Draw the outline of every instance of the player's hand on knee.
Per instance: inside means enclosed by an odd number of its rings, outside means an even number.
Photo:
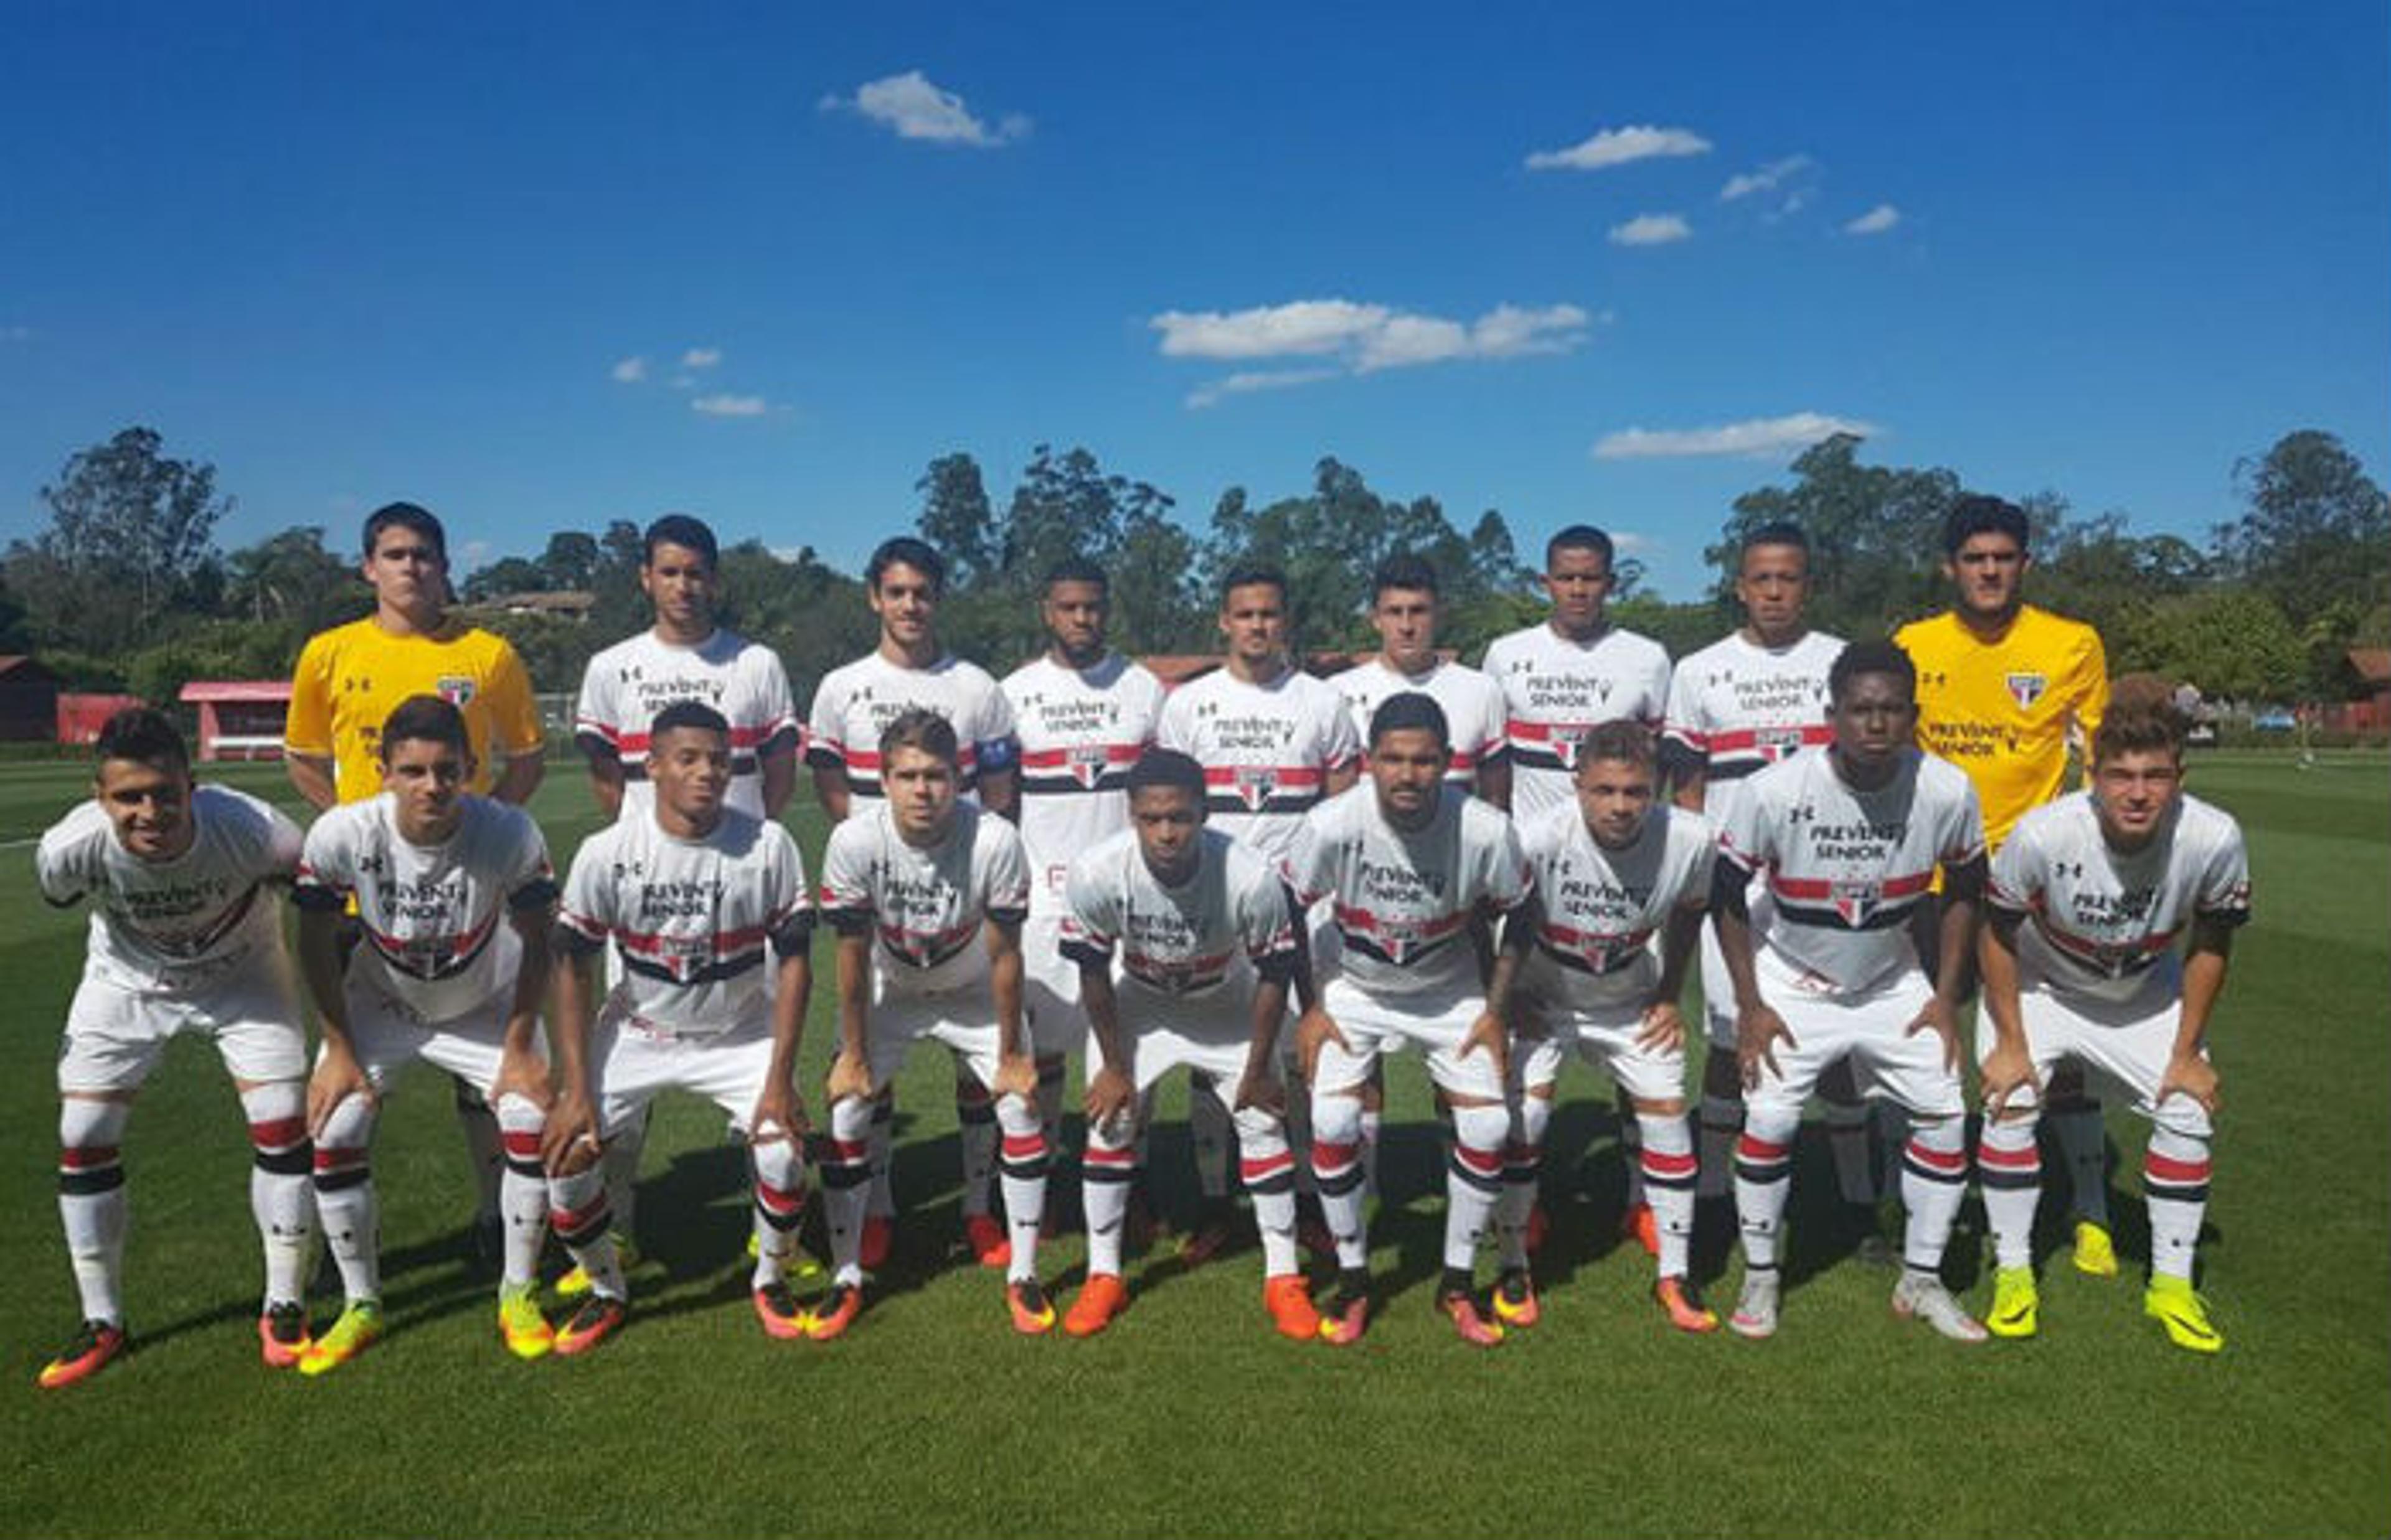
[[[1260,1063],[1249,1063],[1239,1081],[1232,1111],[1240,1111],[1250,1108],[1285,1117],[1286,1098],[1286,1086],[1267,1060]]]
[[[825,1081],[825,1097],[834,1106],[842,1101],[851,1099],[869,1099],[872,1093],[869,1067],[863,1056],[843,1048],[834,1060]]]
[[[549,1067],[544,1059],[533,1050],[502,1049],[498,1073],[487,1091],[487,1101],[495,1109],[501,1097],[510,1095],[517,1096],[544,1110],[550,1106],[554,1100]]]
[[[1317,1060],[1325,1044],[1333,1041],[1343,1052],[1351,1053],[1350,1044],[1334,1020],[1323,1007],[1315,1004],[1299,1018],[1297,1030],[1298,1060],[1307,1084],[1317,1079]]]
[[[1032,1055],[1022,1052],[1000,1053],[996,1075],[989,1089],[995,1096],[1012,1095],[1034,1099],[1038,1086],[1037,1068]]]
[[[1988,1112],[1996,1120],[2002,1118],[2010,1098],[2022,1089],[2038,1095],[2040,1088],[2030,1057],[2022,1046],[1997,1046],[1980,1066],[1981,1087]]]
[[[1127,1122],[1133,1114],[1135,1089],[1128,1075],[1116,1066],[1108,1063],[1102,1066],[1091,1076],[1083,1100],[1083,1109],[1090,1123],[1112,1126],[1118,1122]]]
[[[1491,1012],[1481,1012],[1463,1038],[1456,1052],[1456,1059],[1466,1059],[1474,1051],[1482,1049],[1491,1055],[1497,1083],[1508,1083],[1508,1035],[1500,1017]]]
[[[1956,1074],[1959,1066],[1960,1046],[1956,1022],[1956,1011],[1952,1005],[1938,994],[1931,998],[1904,1029],[1905,1036],[1913,1036],[1922,1031],[1932,1031],[1942,1042],[1944,1065],[1945,1072]]]
[[[602,1154],[594,1111],[586,1095],[576,1091],[563,1096],[549,1115],[542,1132],[541,1153],[544,1167],[551,1176],[572,1176],[588,1169]]]
[[[783,1079],[769,1077],[749,1119],[749,1144],[754,1145],[802,1138],[808,1128],[803,1104],[794,1086]]]
[[[2159,1086],[2153,1104],[2163,1104],[2169,1095],[2178,1093],[2190,1097],[2214,1116],[2221,1106],[2218,1074],[2207,1059],[2196,1054],[2172,1056]]]
[[[1799,1045],[1779,1015],[1765,1004],[1737,1013],[1738,1056],[1743,1084],[1748,1088],[1758,1085],[1764,1067],[1768,1073],[1781,1078],[1782,1072],[1775,1055],[1775,1045],[1780,1041],[1790,1048]]]
[[[369,1108],[378,1100],[370,1082],[350,1050],[343,1045],[328,1043],[307,1084],[306,1117],[310,1138],[320,1138],[331,1115],[351,1096],[361,1097]]]
[[[1643,1013],[1635,1041],[1636,1046],[1647,1052],[1666,1053],[1682,1051],[1686,1036],[1685,1025],[1674,1001],[1654,1001]]]

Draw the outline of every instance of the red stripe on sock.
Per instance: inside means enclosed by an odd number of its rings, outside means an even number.
[[[1241,1180],[1249,1185],[1267,1178],[1281,1172],[1291,1170],[1294,1164],[1294,1154],[1291,1150],[1257,1160],[1240,1160]]]
[[[830,1159],[838,1163],[860,1163],[869,1161],[870,1140],[841,1140],[834,1138],[827,1141]]]
[[[59,1164],[62,1171],[81,1171],[99,1168],[118,1163],[119,1147],[70,1147],[61,1149]]]
[[[1668,1154],[1653,1150],[1648,1146],[1642,1154],[1642,1167],[1648,1175],[1666,1177],[1683,1177],[1696,1174],[1699,1167],[1698,1157],[1691,1153]]]
[[[253,1146],[269,1151],[286,1149],[304,1142],[306,1136],[306,1124],[303,1116],[249,1123],[249,1132]]]
[[[774,1214],[787,1214],[800,1212],[804,1206],[805,1192],[803,1188],[781,1188],[760,1182],[756,1185],[756,1194],[759,1205]]]
[[[538,1158],[541,1152],[541,1136],[536,1133],[509,1131],[502,1134],[502,1147],[507,1154],[520,1159],[530,1160]]]
[[[2208,1160],[2186,1162],[2153,1152],[2146,1152],[2144,1166],[2145,1175],[2151,1179],[2179,1185],[2194,1185],[2206,1182],[2211,1179],[2212,1164]]]
[[[1001,1146],[1002,1157],[1009,1160],[1019,1161],[1035,1159],[1046,1154],[1046,1142],[1041,1132],[1022,1136],[1006,1135],[1002,1137]]]
[[[578,1210],[551,1209],[551,1224],[553,1228],[562,1233],[575,1232],[586,1226],[605,1211],[606,1203],[602,1191],[601,1196],[589,1205]]]
[[[1906,1146],[1906,1154],[1922,1165],[1945,1174],[1964,1174],[1967,1164],[1967,1156],[1964,1149],[1947,1151],[1932,1149],[1913,1139]]]
[[[1747,1133],[1739,1136],[1737,1149],[1738,1158],[1758,1163],[1771,1163],[1785,1161],[1790,1153],[1790,1145],[1767,1143]]]
[[[1454,1145],[1454,1155],[1461,1163],[1482,1174],[1493,1175],[1499,1174],[1503,1164],[1502,1153],[1497,1149],[1472,1147],[1457,1142]]]
[[[1084,1150],[1083,1161],[1087,1164],[1109,1168],[1128,1168],[1134,1165],[1135,1152],[1132,1147],[1110,1149],[1091,1146]]]
[[[362,1149],[342,1149],[328,1148],[319,1144],[315,1148],[313,1164],[315,1171],[320,1173],[350,1169],[365,1165],[368,1152]]]
[[[1977,1158],[1980,1164],[1989,1168],[2018,1172],[2037,1171],[2040,1166],[2038,1150],[2031,1144],[2021,1149],[2011,1150],[1986,1144],[1979,1146]]]

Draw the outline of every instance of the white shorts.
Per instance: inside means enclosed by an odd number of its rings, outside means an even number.
[[[625,1016],[604,1011],[593,1029],[587,1054],[601,1137],[610,1140],[636,1123],[642,1110],[661,1091],[677,1087],[714,1100],[738,1128],[747,1128],[772,1064],[773,1040],[768,1021],[709,1036],[675,1036],[654,1033]]]
[[[1337,1024],[1351,1051],[1343,1050],[1332,1040],[1322,1045],[1312,1086],[1315,1093],[1353,1092],[1368,1079],[1381,1054],[1398,1052],[1407,1042],[1422,1047],[1432,1080],[1447,1095],[1497,1103],[1506,1099],[1506,1089],[1491,1054],[1476,1048],[1464,1058],[1457,1049],[1484,1009],[1484,997],[1474,993],[1384,1003],[1374,998],[1340,976],[1328,981],[1321,992],[1321,1004]]]
[[[875,1093],[887,1085],[915,1043],[934,1039],[949,1047],[984,1087],[994,1084],[1000,1059],[1000,1035],[986,996],[959,993],[927,997],[883,999],[871,1007],[866,1031],[866,1049],[872,1084]]]
[[[1965,1110],[1958,1072],[1945,1065],[1942,1041],[1932,1030],[1907,1034],[1904,1030],[1933,995],[1923,972],[1913,967],[1864,995],[1824,993],[1813,980],[1764,948],[1754,959],[1761,998],[1777,1011],[1795,1041],[1773,1046],[1778,1071],[1772,1075],[1764,1062],[1758,1085],[1747,1087],[1744,1099],[1749,1110],[1771,1109],[1798,1118],[1822,1071],[1839,1059],[1848,1059],[1855,1082],[1864,1097],[1893,1100],[1916,1116],[1956,1117]]]
[[[1540,1016],[1541,1037],[1516,1037],[1512,1048],[1514,1091],[1555,1084],[1572,1047],[1580,1059],[1608,1072],[1621,1090],[1636,1100],[1669,1101],[1684,1097],[1686,1058],[1682,1047],[1663,1053],[1644,1048],[1636,1040],[1642,1026],[1641,1011],[1597,1014],[1546,1003]]]
[[[2180,998],[2170,995],[2154,1003],[2137,1000],[2121,1004],[2066,998],[2047,990],[2026,986],[2020,991],[2021,1016],[2036,1078],[2046,1084],[2056,1063],[2070,1058],[2131,1097],[2137,1113],[2188,1136],[2206,1138],[2213,1133],[2210,1116],[2196,1099],[2178,1092],[2162,1104],[2154,1100],[2173,1052],[2180,1017]],[[1980,1062],[1992,1047],[1994,1034],[1988,1012],[1980,1012],[1977,1038]],[[2034,1107],[2036,1098],[2029,1088],[2011,1097],[2010,1107]]]
[[[1062,1057],[1085,1037],[1086,1025],[1079,1003],[1079,964],[1059,953],[1060,915],[1032,915],[1023,925],[1021,943],[1024,956],[1025,1004],[1034,1051],[1039,1057]]]
[[[1162,1077],[1180,1066],[1214,1077],[1231,1095],[1244,1075],[1250,1046],[1251,1014],[1248,1005],[1227,988],[1219,996],[1192,1001],[1173,998],[1130,984],[1117,985],[1123,1067],[1142,1099]],[[1105,1062],[1101,1046],[1092,1032],[1084,1043],[1091,1077]]]
[[[353,1049],[377,1094],[386,1094],[408,1064],[420,1059],[467,1082],[486,1098],[500,1072],[506,1022],[512,989],[446,1021],[425,1022],[405,1005],[371,988],[352,986],[346,994]]]
[[[80,982],[70,1006],[57,1073],[61,1093],[127,1093],[137,1089],[152,1072],[169,1040],[183,1032],[202,1032],[213,1037],[228,1073],[244,1082],[298,1081],[307,1073],[305,1033],[288,973],[270,965],[231,976],[205,988],[173,995],[137,991],[90,977]]]

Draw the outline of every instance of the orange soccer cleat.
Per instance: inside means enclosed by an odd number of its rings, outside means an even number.
[[[1128,1295],[1123,1278],[1118,1274],[1100,1273],[1089,1277],[1063,1322],[1065,1332],[1073,1338],[1084,1338],[1100,1333],[1127,1308]]]

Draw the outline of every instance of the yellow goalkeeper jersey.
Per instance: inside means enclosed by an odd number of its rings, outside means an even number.
[[[1905,626],[1893,637],[1918,668],[1920,746],[1965,770],[1978,792],[1988,846],[1997,849],[2024,813],[2053,799],[2061,790],[2071,734],[2087,749],[2107,706],[2108,686],[2104,647],[2092,626],[2024,605],[1999,639],[1985,642],[1948,612]]]
[[[286,751],[333,760],[336,794],[343,804],[371,797],[382,789],[378,753],[381,726],[396,704],[414,694],[435,694],[458,705],[465,718],[476,764],[470,789],[486,795],[495,780],[498,759],[534,751],[545,742],[527,672],[510,644],[494,634],[452,622],[434,635],[393,635],[370,617],[316,635],[305,646],[296,665],[285,734]]]

